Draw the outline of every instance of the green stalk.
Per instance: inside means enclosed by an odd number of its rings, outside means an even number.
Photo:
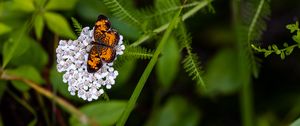
[[[34,119],[27,125],[30,126],[36,125],[38,116],[37,115],[35,110],[24,100],[20,98],[16,95],[10,90],[9,89],[5,91],[9,92],[7,93],[13,97],[11,98],[13,98],[20,104],[30,112],[34,117]]]
[[[202,1],[198,3],[197,4],[197,5],[190,10],[183,14],[181,20],[183,21],[190,17],[200,10],[201,9],[205,7],[210,3],[213,1],[211,0],[204,0],[206,1]],[[145,34],[136,41],[129,46],[137,46],[149,39],[152,36],[148,34]],[[167,29],[169,25],[169,23],[167,23],[153,30],[154,33],[159,33]]]
[[[181,12],[182,8],[181,8],[176,15],[175,15],[163,36],[154,54],[146,68],[143,73],[132,95],[130,98],[128,103],[121,117],[117,123],[117,126],[124,126],[130,114],[133,109],[140,94],[148,78],[156,63],[159,55],[161,52],[163,47],[167,41],[172,31],[177,24],[179,19],[178,19]]]
[[[250,82],[250,81],[243,83],[242,87],[240,100],[241,104],[242,115],[243,125],[246,126],[254,126],[253,120],[254,122],[253,115],[253,108],[252,104],[253,106],[252,99],[253,99],[252,96],[252,86]]]
[[[238,71],[241,77],[240,78],[240,82],[242,86],[240,93],[240,105],[242,120],[243,126],[252,126],[254,125],[253,120],[254,122],[253,115],[253,104],[251,80],[251,71],[247,64],[249,61],[248,57],[244,55],[245,50],[244,46],[243,46],[246,41],[242,40],[243,36],[241,37],[239,31],[240,33],[239,28],[241,27],[240,12],[239,14],[240,1],[238,0],[232,0],[232,5],[233,21],[233,25],[237,39],[237,45],[239,54],[238,55],[238,67],[239,67]]]

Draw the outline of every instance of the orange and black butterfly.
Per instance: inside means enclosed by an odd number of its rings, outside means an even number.
[[[111,23],[107,17],[103,15],[99,15],[97,20],[95,24],[94,31],[94,40],[96,40],[92,42],[92,46],[93,45],[89,53],[88,57],[87,66],[87,70],[89,73],[93,73],[98,71],[101,68],[103,64],[103,62],[109,63],[111,62],[115,59],[116,53],[115,47],[118,43],[119,39],[119,35],[117,31],[113,29],[111,29]]]

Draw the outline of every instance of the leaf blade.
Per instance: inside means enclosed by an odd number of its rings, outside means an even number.
[[[168,41],[168,46],[165,46],[161,53],[161,55],[159,59],[158,60],[156,68],[157,68],[156,71],[158,78],[158,79],[164,88],[167,89],[170,87],[176,76],[178,72],[180,63],[180,56],[178,44],[176,43],[175,38],[171,37]]]
[[[80,108],[80,110],[88,116],[93,119],[99,124],[106,126],[115,124],[118,119],[121,115],[123,110],[125,109],[126,103],[125,101],[111,101],[107,102],[99,102],[91,103]],[[81,125],[78,120],[75,119],[75,116],[72,116],[69,121],[72,126],[77,126]],[[95,111],[96,110],[98,111]]]
[[[17,31],[10,37],[11,39],[5,43],[4,47],[6,47],[2,50],[3,56],[3,63],[2,67],[5,68],[7,64],[11,61],[12,58],[18,55],[20,55],[24,53],[28,48],[28,44],[24,44],[24,45],[21,44],[21,40],[28,38],[25,34],[27,28],[25,24],[21,29],[22,30]],[[26,42],[28,41],[23,41]],[[19,53],[16,53],[17,52]]]
[[[0,35],[2,35],[11,31],[13,29],[11,27],[5,24],[0,22]]]
[[[71,29],[70,25],[69,24],[65,18],[61,15],[56,13],[51,12],[47,12],[43,15],[45,16],[46,23],[49,28],[52,32],[56,33],[61,36],[64,37],[70,38],[75,40],[76,36]]]
[[[42,78],[40,74],[34,67],[26,65],[22,66],[21,66],[15,69],[9,69],[5,70],[6,73],[10,75],[14,75],[14,76],[30,80],[35,82],[39,84],[41,84],[45,82],[43,78]],[[31,88],[28,85],[21,81],[13,80],[12,82],[14,87],[23,92],[26,91],[27,91]]]
[[[39,15],[41,14],[37,15],[34,22],[34,26],[35,34],[38,40],[40,40],[42,37],[43,30],[44,28],[44,24],[43,15]]]
[[[77,2],[77,0],[50,0],[47,4],[45,8],[47,10],[69,10],[73,8]]]

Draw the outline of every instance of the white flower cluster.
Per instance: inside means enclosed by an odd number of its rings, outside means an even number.
[[[112,67],[113,63],[107,63],[103,62],[103,66],[95,73],[89,73],[87,70],[87,65],[88,53],[93,45],[90,44],[94,39],[93,35],[94,31],[92,28],[90,31],[89,27],[84,27],[80,35],[77,40],[71,41],[73,40],[60,40],[59,44],[56,50],[57,60],[57,68],[58,72],[65,72],[63,76],[63,81],[68,84],[68,90],[71,95],[76,95],[77,91],[77,96],[85,100],[91,101],[98,99],[99,96],[104,93],[103,88],[110,89],[115,83],[115,79],[118,75],[118,71],[117,71]],[[120,39],[118,43],[115,48],[117,55],[122,55],[125,48],[122,40],[124,36],[120,35]]]

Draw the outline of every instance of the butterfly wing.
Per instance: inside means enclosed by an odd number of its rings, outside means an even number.
[[[107,46],[113,47],[117,45],[119,40],[119,36],[118,32],[112,29],[108,30],[108,31],[104,33],[103,37],[101,37],[101,43],[102,43]]]
[[[104,33],[110,29],[111,25],[111,23],[107,17],[103,15],[99,15],[97,21],[95,23],[94,34],[94,38],[96,42],[99,42],[100,38],[102,38],[103,35],[104,37]]]
[[[87,66],[87,70],[89,73],[93,73],[99,70],[102,66],[103,65],[100,57],[100,52],[101,54],[100,50],[101,46],[99,45],[93,45],[93,46],[90,51],[88,57]]]
[[[112,62],[115,58],[116,54],[116,50],[114,48],[106,46],[101,46],[101,50],[100,48],[101,53],[100,57],[102,61],[107,62],[105,63],[109,63]]]

